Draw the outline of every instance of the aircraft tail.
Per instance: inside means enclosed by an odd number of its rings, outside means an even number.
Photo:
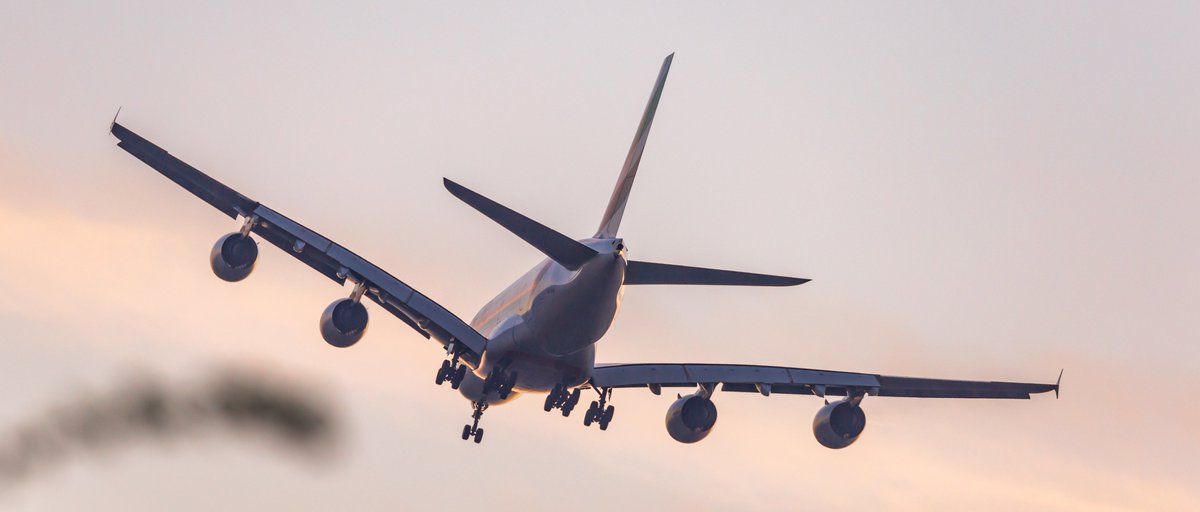
[[[565,268],[575,271],[597,254],[596,251],[562,234],[448,179],[444,179],[444,185],[450,193],[519,237]]]
[[[699,285],[760,286],[793,286],[806,283],[809,279],[751,273],[636,261],[629,261],[627,265],[624,284],[629,285],[657,284]]]
[[[648,136],[674,54],[674,52],[666,57],[664,61],[623,166],[621,173],[613,191],[595,238],[616,238],[631,188],[633,184],[647,140]]]

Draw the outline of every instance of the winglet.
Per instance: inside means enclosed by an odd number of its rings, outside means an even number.
[[[1060,374],[1057,379],[1054,388],[1055,395],[1057,400],[1059,397],[1059,393],[1060,385],[1064,369],[1060,369]]]
[[[110,124],[110,134],[116,124],[116,121],[118,117],[122,107],[120,105],[113,118],[112,122]]]

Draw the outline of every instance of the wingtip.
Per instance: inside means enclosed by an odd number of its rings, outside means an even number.
[[[122,108],[122,106],[119,106],[110,124],[109,132],[111,133],[117,124],[117,119]]]
[[[1056,399],[1058,399],[1060,395],[1060,388],[1062,376],[1064,372],[1065,368],[1064,369],[1060,369],[1060,373],[1056,381],[1054,388]]]

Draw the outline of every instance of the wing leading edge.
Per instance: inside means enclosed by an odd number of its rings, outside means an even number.
[[[1050,384],[952,380],[889,376],[873,374],[770,366],[722,364],[652,364],[598,364],[593,373],[592,386],[602,388],[621,388],[646,387],[657,393],[663,387],[692,387],[703,384],[722,384],[722,391],[794,394],[825,396],[847,396],[855,394],[898,397],[945,398],[1027,399],[1033,394],[1053,391],[1057,394],[1060,383]]]
[[[231,218],[244,217],[254,220],[252,232],[334,281],[344,285],[347,279],[364,285],[365,295],[427,338],[437,339],[444,347],[453,344],[467,362],[477,365],[486,347],[486,339],[462,320],[429,298],[362,257],[283,215],[241,194],[175,157],[156,145],[114,121],[109,131],[120,140],[118,146]]]

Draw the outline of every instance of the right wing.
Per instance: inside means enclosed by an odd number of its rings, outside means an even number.
[[[118,146],[231,218],[242,217],[255,219],[252,232],[329,278],[343,285],[347,279],[365,285],[365,295],[427,338],[435,339],[448,348],[451,344],[465,361],[476,367],[486,347],[487,340],[465,322],[435,302],[365,259],[285,216],[239,193],[171,155],[164,150],[114,121],[110,132],[120,140]]]
[[[664,387],[689,387],[722,384],[722,391],[796,394],[844,396],[861,395],[903,397],[944,398],[1029,399],[1031,394],[1058,391],[1058,383],[1050,384],[953,380],[889,376],[873,374],[770,366],[726,364],[615,364],[595,366],[591,382],[593,387],[602,388],[646,387],[657,394]]]

